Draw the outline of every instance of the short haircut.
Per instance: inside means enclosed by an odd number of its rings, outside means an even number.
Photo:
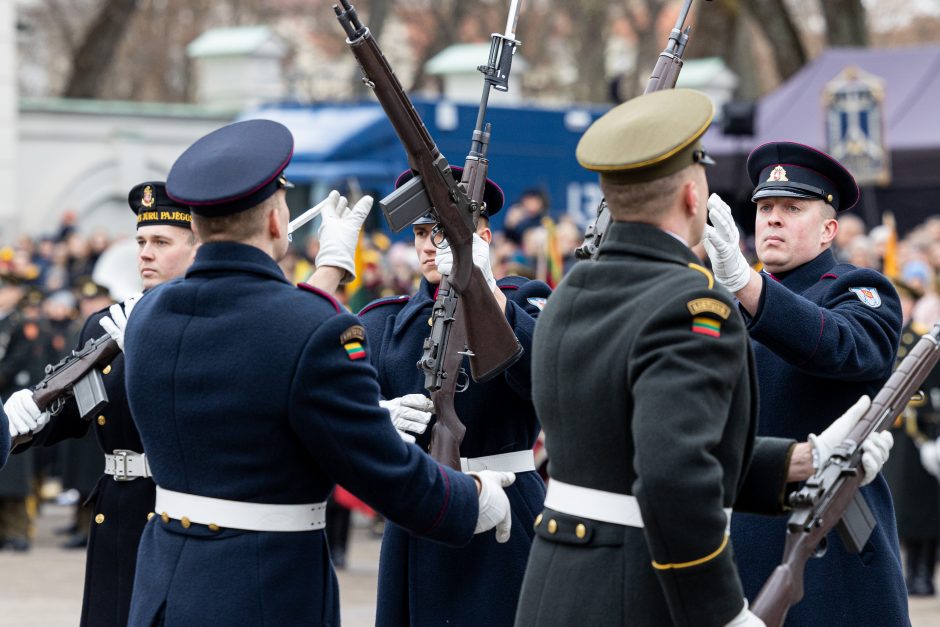
[[[639,218],[659,218],[669,211],[679,190],[689,180],[690,170],[693,165],[663,177],[648,182],[627,184],[615,181],[608,177],[601,176],[600,185],[612,217],[616,220],[627,220]]]
[[[195,213],[193,213],[193,227],[200,240],[204,242],[215,240],[236,241],[246,241],[256,236],[262,231],[264,222],[269,211],[274,206],[276,195],[273,195],[252,208],[239,212],[221,216],[209,217]]]

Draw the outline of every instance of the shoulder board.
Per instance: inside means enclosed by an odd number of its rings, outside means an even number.
[[[708,282],[708,288],[711,289],[714,287],[714,279],[712,273],[705,267],[695,263],[689,263],[688,266],[691,269],[699,272],[705,276]]]
[[[912,322],[910,327],[913,332],[918,335],[924,335],[930,332],[930,330],[927,326],[922,324],[918,322]]]
[[[398,304],[403,305],[410,300],[410,296],[406,295],[400,295],[398,296],[387,297],[372,302],[366,305],[363,309],[359,311],[358,315],[362,315],[372,310],[385,305]]]
[[[326,299],[334,308],[338,312],[342,312],[343,309],[339,302],[331,295],[322,290],[307,283],[300,283],[296,285],[299,289],[314,293]]]

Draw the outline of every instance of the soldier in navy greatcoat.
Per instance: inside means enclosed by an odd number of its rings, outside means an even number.
[[[737,297],[755,353],[760,386],[760,434],[801,439],[819,431],[863,394],[874,396],[892,372],[902,326],[899,299],[889,280],[876,271],[837,262],[830,247],[838,229],[837,212],[852,208],[861,196],[853,176],[830,156],[801,144],[777,142],[759,146],[748,158],[747,171],[755,187],[752,199],[756,204],[755,235],[757,253],[764,266],[760,274],[749,267],[738,247],[738,231],[728,207],[715,195],[709,202],[709,215],[714,227],[709,227],[704,241],[718,281]],[[861,490],[878,522],[861,554],[848,553],[835,533],[830,534],[827,553],[822,559],[810,560],[806,569],[804,599],[789,612],[786,625],[832,625],[875,626],[908,624],[908,607],[891,496],[883,476]],[[779,562],[785,539],[785,521],[746,515],[734,515],[731,530],[746,595],[755,595]]]
[[[151,478],[140,438],[132,418],[125,391],[124,356],[118,353],[102,376],[109,403],[97,414],[85,420],[80,418],[75,400],[70,398],[56,415],[41,414],[32,399],[32,390],[26,389],[14,393],[11,413],[24,432],[32,431],[35,437],[25,446],[40,445],[49,446],[67,439],[84,437],[91,427],[104,456],[100,467],[102,473],[88,499],[93,510],[88,544],[80,625],[95,627],[122,627],[127,624],[139,539],[148,517],[153,515],[155,485]],[[138,269],[143,287],[148,290],[183,273],[193,260],[197,246],[190,225],[191,216],[188,208],[167,198],[163,182],[140,183],[129,192],[128,201],[137,221]],[[81,329],[78,346],[106,334],[104,325],[113,324],[112,317],[122,318],[133,309],[134,298],[125,305],[115,305],[92,314]],[[29,429],[32,419],[38,423]]]
[[[577,158],[584,167],[598,172],[612,220],[596,261],[578,263],[555,290],[540,317],[533,343],[533,399],[545,433],[551,474],[543,513],[539,516],[516,619],[520,626],[763,626],[763,622],[748,610],[733,556],[740,546],[728,540],[730,507],[769,513],[782,512],[789,484],[812,476],[812,450],[824,461],[869,405],[863,398],[812,444],[785,438],[757,438],[757,381],[744,323],[732,300],[690,249],[703,235],[708,189],[705,166],[712,163],[700,143],[715,110],[707,95],[677,88],[641,96],[611,110],[592,125],[578,143]],[[865,481],[875,477],[890,448],[891,435],[885,432],[864,441]]]
[[[287,252],[289,212],[283,191],[290,183],[282,176],[293,151],[293,137],[284,126],[264,119],[231,124],[201,138],[181,155],[167,176],[168,195],[191,208],[200,249],[185,276],[144,294],[126,325],[127,394],[156,484],[156,515],[145,527],[140,546],[129,622],[131,626],[278,625],[338,625],[338,589],[323,530],[325,501],[337,480],[396,523],[439,541],[460,545],[496,525],[499,540],[509,535],[509,504],[501,487],[512,481],[512,474],[483,471],[470,476],[439,465],[397,435],[379,401],[379,390],[364,329],[356,317],[345,312],[332,297],[311,285],[292,286],[276,263]],[[356,229],[345,229],[338,194],[332,194],[325,209],[317,271],[335,275],[350,270],[359,227],[372,203],[366,199],[344,215],[358,217]],[[327,228],[341,231],[339,237],[323,237]]]
[[[503,207],[503,193],[492,180],[485,181],[484,205],[474,238],[473,261],[482,271],[524,350],[521,358],[498,377],[483,383],[470,380],[467,389],[456,395],[455,410],[467,429],[460,448],[463,466],[516,472],[516,481],[507,491],[512,507],[512,536],[507,544],[498,544],[489,536],[479,536],[465,547],[450,547],[411,535],[396,525],[386,525],[380,558],[376,625],[384,626],[463,625],[511,626],[533,534],[533,521],[544,500],[544,483],[535,470],[532,449],[540,429],[531,400],[531,342],[537,316],[551,291],[545,283],[511,276],[495,282],[490,267],[490,217]],[[415,247],[423,277],[415,295],[385,298],[367,305],[359,314],[373,348],[369,355],[378,372],[383,402],[400,430],[414,432],[421,449],[427,449],[431,430],[425,430],[434,408],[424,388],[424,373],[416,366],[430,331],[428,322],[442,273],[449,273],[453,257],[448,248],[439,250],[434,241],[435,220],[428,214],[414,222]],[[413,176],[409,169],[396,183],[399,187]],[[452,167],[454,177],[459,180],[463,168]],[[404,438],[414,441],[415,437],[405,433]]]

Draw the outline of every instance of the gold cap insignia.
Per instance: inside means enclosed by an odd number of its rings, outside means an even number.
[[[149,208],[153,207],[155,200],[152,186],[148,185],[144,188],[141,201],[141,205],[145,207]]]
[[[788,181],[786,170],[782,166],[778,165],[771,172],[767,180],[768,182],[775,181]]]

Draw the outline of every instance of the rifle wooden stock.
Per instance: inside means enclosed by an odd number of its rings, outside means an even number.
[[[861,467],[862,443],[870,434],[887,429],[908,404],[940,359],[940,322],[918,341],[874,398],[869,408],[843,442],[835,449],[830,457],[802,489],[790,496],[793,511],[788,520],[783,560],[765,584],[752,604],[752,611],[770,627],[782,626],[789,609],[803,598],[803,575],[807,561],[812,557],[821,557],[825,554],[826,538],[829,532],[840,526],[840,533],[847,533],[843,519],[854,515],[859,507],[867,508],[859,491],[864,472]],[[857,536],[854,543],[847,544],[843,535],[843,543],[848,547],[854,544],[859,550],[864,543]],[[870,527],[862,530],[870,534]]]
[[[453,272],[450,280],[457,295],[466,300],[464,311],[473,313],[465,318],[467,342],[473,355],[470,359],[472,377],[478,381],[486,381],[519,358],[522,348],[489,289],[480,271],[472,262],[472,236],[476,229],[471,203],[466,193],[453,178],[450,167],[431,137],[369,30],[361,24],[348,0],[341,0],[342,9],[334,4],[334,10],[347,35],[347,42],[362,70],[408,154],[410,165],[422,178],[435,215],[453,251]]]
[[[33,389],[33,400],[41,411],[48,411],[56,402],[62,402],[72,394],[75,384],[95,368],[104,369],[120,352],[118,345],[109,335],[105,334],[99,338],[91,339],[80,349],[73,352],[57,364],[46,366],[46,375]],[[27,443],[32,439],[32,433],[15,436],[11,443],[13,447]]]
[[[431,392],[431,398],[435,408],[435,422],[432,427],[429,454],[436,460],[457,470],[461,470],[460,457],[460,445],[466,432],[466,428],[456,413],[455,404],[456,393],[460,384],[459,377],[464,356],[459,349],[467,344],[466,328],[464,324],[467,319],[466,312],[461,305],[462,300],[458,300],[456,313],[449,330],[443,362],[443,371],[449,375],[443,381],[440,388]],[[439,290],[450,290],[446,276],[440,285]]]

